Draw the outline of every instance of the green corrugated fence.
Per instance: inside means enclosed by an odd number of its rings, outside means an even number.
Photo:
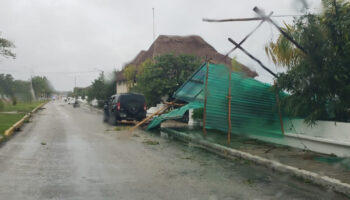
[[[191,108],[199,108],[203,105],[204,96],[207,95],[206,124],[206,129],[215,129],[228,132],[228,88],[231,83],[231,132],[237,134],[248,134],[262,135],[270,137],[283,137],[282,133],[276,100],[276,94],[271,85],[258,81],[252,78],[247,77],[240,73],[230,71],[225,65],[213,64],[209,64],[208,81],[208,86],[206,91],[204,90],[205,84],[206,64],[203,64],[173,95],[174,98],[190,102],[189,106],[181,108],[181,112],[175,110],[152,121],[148,129],[153,128],[162,121],[172,118],[176,115],[179,119],[180,114]],[[285,96],[286,94],[280,93],[279,96]],[[231,81],[229,82],[229,75],[231,75]],[[193,106],[196,101],[195,107]]]

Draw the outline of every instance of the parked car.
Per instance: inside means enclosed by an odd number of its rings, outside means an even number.
[[[104,108],[104,122],[109,122],[113,124],[118,124],[120,121],[124,120],[131,121],[135,120],[139,121],[143,120],[146,116],[146,111],[147,109],[144,95],[135,93],[124,93],[122,94],[117,94],[112,96],[107,100],[105,101]]]

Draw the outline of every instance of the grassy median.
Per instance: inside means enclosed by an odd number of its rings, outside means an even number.
[[[31,111],[36,107],[40,105],[44,101],[38,101],[34,102],[19,102],[15,105],[9,104],[5,104],[3,109],[0,112],[0,135],[4,134],[5,130],[9,128],[15,123],[21,119],[24,115]]]

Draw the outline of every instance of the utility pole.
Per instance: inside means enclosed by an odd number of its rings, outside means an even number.
[[[154,7],[152,8],[153,14],[153,42],[155,39],[155,18],[154,11]]]
[[[30,81],[30,90],[33,100],[36,101],[36,97],[34,92],[32,79],[34,78],[31,76]]]
[[[33,100],[36,101],[36,97],[33,86],[33,82],[32,82],[34,74],[33,70],[30,70],[30,90]]]

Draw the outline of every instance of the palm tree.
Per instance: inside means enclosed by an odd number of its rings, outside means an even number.
[[[273,61],[274,64],[280,66],[290,68],[296,65],[300,59],[301,54],[302,55],[300,50],[294,47],[294,46],[287,38],[282,35],[279,35],[278,39],[274,42],[272,41],[265,46],[265,52],[269,58]],[[286,23],[284,28],[281,28],[295,39],[297,39],[296,36],[295,28],[287,24]]]

